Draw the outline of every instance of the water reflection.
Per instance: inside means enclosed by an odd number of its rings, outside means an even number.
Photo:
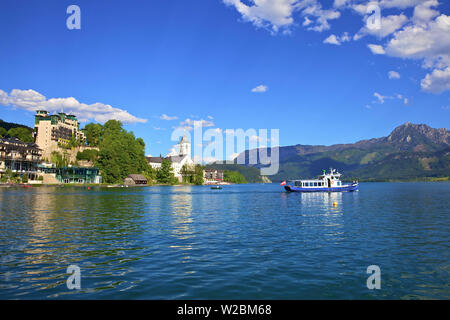
[[[302,205],[316,209],[323,210],[327,214],[335,214],[343,211],[343,198],[343,194],[340,192],[330,192],[332,193],[324,192],[312,192],[310,193],[301,193],[301,201]]]
[[[169,247],[180,250],[182,262],[187,262],[190,258],[188,250],[193,250],[195,234],[193,227],[194,218],[192,216],[192,186],[187,186],[185,187],[179,188],[169,196],[172,214],[172,221],[171,223],[172,227],[171,232],[172,236],[176,238],[175,244],[170,245]]]
[[[344,196],[353,196],[339,192],[329,193],[315,192],[303,193],[287,194],[286,204],[288,211],[293,209],[290,207],[297,207],[302,217],[302,226],[308,230],[308,236],[314,235],[315,239],[315,245],[321,246],[323,245],[338,244],[345,239],[345,228],[344,209],[345,207]]]
[[[109,191],[105,192],[99,188],[95,190],[78,187],[72,188],[41,187],[28,190],[9,191],[8,201],[3,202],[4,193],[0,192],[1,215],[0,226],[3,232],[0,236],[0,252],[2,259],[0,266],[0,272],[4,267],[8,270],[4,278],[8,282],[0,284],[0,288],[11,289],[10,283],[16,283],[15,287],[20,289],[22,294],[28,294],[34,291],[47,289],[51,291],[58,289],[63,291],[49,296],[56,297],[62,294],[74,294],[74,291],[64,291],[67,265],[74,264],[80,265],[84,279],[92,279],[95,290],[87,288],[82,290],[83,293],[119,287],[116,277],[122,277],[134,270],[130,267],[131,263],[149,254],[143,244],[143,240],[139,235],[143,232],[141,220],[145,210],[143,190],[133,190],[129,193]],[[120,285],[126,285],[128,281],[121,281]]]

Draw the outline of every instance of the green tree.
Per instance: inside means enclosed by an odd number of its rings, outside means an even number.
[[[99,154],[99,151],[95,149],[87,149],[85,150],[77,153],[76,159],[78,160],[82,160],[89,161],[94,163],[97,159]]]
[[[247,183],[246,179],[245,178],[242,174],[237,171],[231,171],[228,170],[224,171],[224,181],[238,184]]]
[[[67,167],[69,163],[69,159],[64,155],[63,155],[56,151],[53,151],[51,155],[51,157],[50,161],[56,165],[56,167]]]
[[[13,178],[14,175],[13,172],[9,169],[8,168],[2,176],[0,181],[3,183],[7,183],[11,178]]]
[[[191,183],[193,182],[193,178],[194,172],[186,163],[181,169],[180,172],[182,176],[182,179],[184,183]]]
[[[204,176],[203,178],[204,172],[204,166],[197,164],[195,166],[193,178],[193,183],[196,185],[202,185],[204,181]]]
[[[34,142],[34,140],[31,133],[27,128],[19,127],[8,129],[7,136],[17,138],[22,141],[25,142],[29,143]]]
[[[73,134],[70,139],[68,144],[70,149],[75,148],[79,146],[79,141]]]
[[[85,126],[83,130],[85,132],[86,140],[87,144],[90,146],[99,146],[102,136],[103,130],[103,126],[99,124],[91,123]]]
[[[145,142],[141,139],[136,139],[133,132],[128,132],[122,128],[122,122],[115,120],[109,120],[102,126],[101,137],[99,145],[100,152],[96,165],[101,171],[103,181],[107,183],[117,183],[123,181],[129,174],[151,172],[151,168],[145,157]]]
[[[28,175],[26,174],[25,173],[22,177],[22,183],[28,183]]]
[[[1,127],[0,128],[0,138],[6,137],[7,133],[7,130],[5,128]]]
[[[12,171],[11,169],[7,169],[3,175],[2,176],[0,180],[3,183],[11,182],[15,183],[19,183],[21,179],[20,178],[18,174],[13,172]]]
[[[161,167],[157,170],[156,175],[157,181],[160,183],[170,184],[174,184],[176,179],[173,172],[172,163],[167,159],[163,159],[161,165]]]

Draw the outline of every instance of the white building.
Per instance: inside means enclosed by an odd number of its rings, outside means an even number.
[[[180,141],[176,146],[176,148],[165,157],[147,157],[147,160],[151,167],[155,169],[159,169],[163,160],[168,159],[172,164],[174,175],[181,183],[182,179],[181,170],[184,165],[191,166],[195,165],[191,157],[191,144],[184,134]]]

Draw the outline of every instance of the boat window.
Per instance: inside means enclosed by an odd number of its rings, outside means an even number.
[[[309,187],[309,182],[305,182],[305,186],[308,187]]]
[[[318,186],[317,182],[314,182],[314,185],[315,187]]]

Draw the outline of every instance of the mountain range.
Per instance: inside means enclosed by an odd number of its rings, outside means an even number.
[[[335,168],[343,174],[343,179],[354,179],[374,181],[380,180],[409,180],[444,177],[450,177],[450,134],[448,129],[444,128],[436,129],[424,124],[413,124],[408,122],[397,127],[386,137],[364,140],[351,144],[337,144],[329,146],[317,145],[296,145],[279,147],[280,168],[278,174],[268,177],[273,181],[279,181],[287,179],[304,178],[313,178],[320,174],[323,169]],[[248,164],[249,151],[247,150],[243,154]],[[245,166],[260,168],[260,164]],[[270,154],[270,149],[266,152]]]

